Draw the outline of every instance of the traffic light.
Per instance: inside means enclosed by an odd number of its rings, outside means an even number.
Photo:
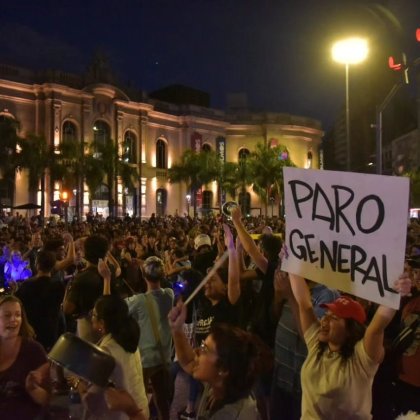
[[[408,70],[407,61],[405,53],[401,53],[399,58],[393,57],[395,56],[390,56],[388,59],[388,65],[390,69],[399,72],[401,72],[402,78],[402,80],[404,84],[408,84],[409,83]]]

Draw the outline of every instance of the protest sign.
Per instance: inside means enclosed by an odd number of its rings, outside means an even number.
[[[285,240],[287,255],[283,260],[282,268],[287,271],[354,295],[397,309],[401,298],[392,288],[393,283],[403,271],[408,216],[409,184],[408,178],[343,172],[284,168],[284,192],[286,229]]]

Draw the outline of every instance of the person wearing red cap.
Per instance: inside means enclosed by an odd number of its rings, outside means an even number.
[[[302,419],[344,419],[360,420],[371,419],[372,397],[372,385],[374,376],[384,356],[383,338],[385,329],[392,319],[396,311],[390,308],[380,305],[368,326],[365,326],[366,314],[361,304],[347,296],[341,296],[333,302],[323,305],[327,310],[325,316],[319,321],[314,313],[308,288],[303,278],[289,273],[293,292],[299,307],[299,314],[301,327],[308,350],[308,354],[301,371],[302,397]],[[411,280],[405,272],[394,284],[394,289],[402,295],[410,294]]]

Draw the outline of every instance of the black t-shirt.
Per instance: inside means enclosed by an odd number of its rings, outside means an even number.
[[[262,284],[260,292],[256,295],[255,302],[254,311],[249,324],[248,329],[259,336],[267,344],[273,348],[274,344],[275,334],[277,324],[277,320],[274,315],[273,309],[274,293],[274,276],[278,263],[278,259],[274,260],[269,260],[266,273],[264,273],[258,269],[256,270],[262,280]]]
[[[90,266],[78,273],[71,284],[67,296],[67,300],[74,304],[76,308],[73,314],[74,316],[79,317],[87,316],[94,306],[97,299],[103,295],[103,279],[99,274],[96,266]],[[111,293],[114,293],[114,282],[111,282]]]
[[[50,349],[58,338],[59,317],[61,304],[64,296],[64,285],[60,282],[55,281],[47,276],[42,276],[29,279],[23,282],[16,293],[16,295],[22,302],[26,312],[29,322],[34,329],[36,334],[36,339],[43,345],[46,350]]]
[[[232,325],[238,325],[238,316],[237,305],[231,305],[227,298],[223,299],[213,306],[208,299],[204,298],[198,303],[196,318],[197,316],[197,320],[195,328],[195,342],[199,345],[207,337],[210,332],[212,325],[216,323],[226,323]]]

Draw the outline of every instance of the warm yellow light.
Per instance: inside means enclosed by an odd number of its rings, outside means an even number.
[[[332,56],[334,61],[344,64],[356,64],[361,62],[365,60],[368,54],[368,45],[366,39],[356,38],[347,38],[349,39],[342,40],[335,43],[332,48]]]
[[[66,191],[62,191],[61,193],[61,197],[63,201],[67,201],[68,199],[68,192]]]

